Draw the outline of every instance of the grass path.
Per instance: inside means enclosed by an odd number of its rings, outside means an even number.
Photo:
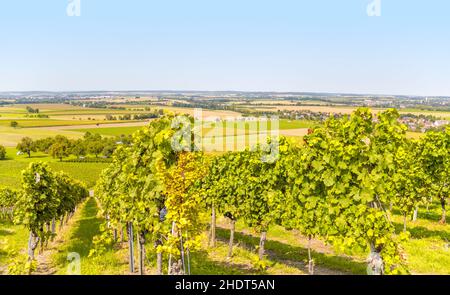
[[[0,221],[0,274],[6,274],[8,267],[9,259],[12,258],[8,252],[12,250],[17,253],[24,253],[27,246],[27,240],[30,233],[21,225],[15,225],[9,221]]]
[[[62,244],[52,256],[51,259],[57,269],[56,274],[65,274],[69,263],[67,259],[69,253],[77,253],[80,257],[81,274],[126,274],[127,266],[124,257],[124,251],[120,249],[109,249],[103,256],[96,258],[88,257],[90,251],[93,247],[93,237],[100,233],[100,225],[103,221],[97,216],[98,208],[94,198],[89,198],[79,211],[77,216],[74,217],[73,226],[62,238],[67,242]]]

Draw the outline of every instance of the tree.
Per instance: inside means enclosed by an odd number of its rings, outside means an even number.
[[[11,121],[10,124],[11,127],[14,128],[18,127],[18,125],[19,125],[17,121]]]
[[[66,137],[58,135],[57,137],[56,135],[54,142],[51,146],[49,150],[50,155],[54,157],[55,158],[59,158],[61,162],[63,158],[66,157],[70,155],[71,148],[71,144],[69,140]]]
[[[97,158],[99,154],[101,154],[104,149],[104,144],[101,140],[97,140],[89,139],[86,142],[87,147],[87,151],[91,154],[94,154]]]
[[[20,152],[28,154],[28,157],[31,158],[31,152],[36,152],[36,145],[35,145],[33,140],[29,137],[23,137],[19,143],[18,144],[16,148]]]
[[[6,150],[4,146],[0,145],[0,160],[2,160],[6,159]]]
[[[28,113],[39,113],[39,109],[37,108],[35,109],[29,106],[27,106],[26,109]]]
[[[84,139],[87,152],[91,154],[94,154],[97,158],[99,154],[101,154],[104,149],[105,145],[105,143],[100,134],[95,133],[93,134],[89,132],[86,132],[83,139]]]
[[[70,144],[71,148],[70,149],[70,154],[72,154],[79,158],[86,155],[87,152],[85,143],[83,140],[79,139]]]
[[[116,150],[116,145],[114,141],[110,139],[104,144],[103,148],[102,153],[104,157],[110,158],[114,152],[115,148]]]
[[[35,141],[35,146],[38,151],[46,153],[49,153],[50,148],[53,144],[55,141],[56,140],[52,137],[48,137],[48,138],[39,139]]]

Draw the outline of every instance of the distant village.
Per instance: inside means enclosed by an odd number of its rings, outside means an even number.
[[[400,114],[399,122],[406,125],[409,131],[418,132],[424,133],[430,130],[438,130],[443,128],[450,123],[448,120],[444,120],[434,116],[430,115]],[[339,118],[347,115],[344,114],[325,112],[317,112],[305,110],[292,110],[290,111],[284,110],[277,112],[277,116],[281,119],[298,120],[303,120],[314,121],[322,123],[326,121],[330,116],[334,116],[335,118]],[[274,115],[274,113],[262,112],[252,112],[244,115],[247,116],[257,116],[255,117],[265,116],[269,117]]]
[[[437,130],[443,128],[450,123],[448,120],[442,120],[430,115],[423,115],[405,114],[401,114],[400,122],[406,125],[410,131],[419,132],[423,133],[429,130]]]

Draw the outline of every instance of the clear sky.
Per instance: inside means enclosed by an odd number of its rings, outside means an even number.
[[[367,5],[375,0],[98,0],[81,0],[81,16],[68,17],[66,11],[69,0],[0,0],[0,91],[51,90],[55,91],[86,90],[210,90],[347,92],[356,93],[438,95],[450,95],[450,0],[381,0],[381,17],[367,16]]]

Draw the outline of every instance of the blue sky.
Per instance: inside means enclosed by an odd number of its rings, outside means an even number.
[[[381,0],[381,17],[369,17],[366,12],[367,5],[374,0],[134,0],[81,0],[81,17],[68,17],[65,10],[70,0],[0,0],[0,91],[45,90],[63,91],[76,90],[213,90],[341,92],[387,94],[450,95],[450,0]]]

